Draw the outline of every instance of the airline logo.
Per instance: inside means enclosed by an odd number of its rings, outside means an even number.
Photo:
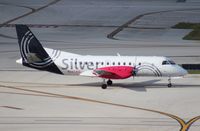
[[[37,49],[37,47],[34,47],[38,45],[33,45],[34,41],[37,42],[37,41],[31,31],[27,31],[22,38],[21,41],[20,45],[21,55],[25,63],[27,63],[32,66],[36,68],[44,68],[52,64],[53,62],[51,58],[49,56],[45,58],[41,58],[39,55],[38,56],[36,51],[35,54],[33,49],[34,49],[38,50]],[[32,50],[31,47],[33,48]]]
[[[86,61],[88,62],[84,61],[84,62],[79,60],[78,58],[72,59],[74,58],[68,59],[65,58],[61,60],[62,62],[62,66],[63,64],[62,69],[64,70],[68,70],[70,71],[75,70],[73,71],[78,70],[93,70],[103,67],[114,67],[122,65],[122,63],[123,63],[125,62],[121,62],[120,65],[111,65],[110,61],[109,64],[110,65],[105,65],[109,62],[99,61],[98,62]],[[155,74],[153,75],[160,77],[158,76],[162,76],[162,73],[161,72],[156,66],[149,63],[142,63],[144,64],[140,64],[135,67],[135,72],[136,74],[143,70],[147,70],[153,73]],[[133,67],[136,65],[132,63]],[[129,66],[127,65],[126,65],[127,67]]]

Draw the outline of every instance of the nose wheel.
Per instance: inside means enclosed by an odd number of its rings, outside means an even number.
[[[168,82],[169,82],[167,86],[170,88],[172,87],[171,78],[172,77],[169,77]]]
[[[171,88],[172,86],[171,82],[170,84],[169,82],[168,87]]]
[[[103,79],[103,83],[101,87],[103,88],[101,89],[107,89],[107,86],[111,86],[113,84],[112,80],[109,79],[106,84],[105,79]]]

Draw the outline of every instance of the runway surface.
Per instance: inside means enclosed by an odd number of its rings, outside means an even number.
[[[119,53],[122,55],[157,55],[168,56],[175,60],[178,64],[199,63],[200,59],[200,48],[199,41],[186,41],[182,40],[183,36],[191,31],[189,30],[181,30],[169,28],[179,22],[200,22],[200,17],[192,17],[200,14],[199,1],[189,0],[185,2],[178,2],[174,0],[153,0],[150,2],[145,0],[121,1],[112,0],[108,1],[88,0],[84,1],[78,0],[74,1],[54,0],[42,0],[28,1],[22,0],[14,2],[10,0],[0,1],[0,23],[0,99],[0,130],[9,131],[13,130],[26,131],[33,131],[38,130],[45,131],[64,130],[113,131],[145,130],[152,131],[158,130],[169,131],[185,130],[200,131],[200,108],[199,99],[200,75],[189,75],[184,78],[172,80],[173,84],[173,88],[167,88],[167,78],[131,78],[126,80],[114,81],[114,85],[103,91],[100,87],[102,80],[97,78],[88,78],[76,76],[62,76],[53,74],[46,72],[42,72],[23,67],[15,63],[16,59],[20,58],[14,25],[18,23],[23,24],[28,24],[33,32],[45,47],[57,49],[85,55],[115,55]]]
[[[50,75],[49,73],[29,72],[4,72],[2,76],[11,76],[2,78],[0,84],[1,92],[1,114],[0,125],[2,129],[12,130],[17,128],[27,130],[33,130],[42,128],[42,130],[48,130],[50,125],[52,131],[56,128],[63,130],[73,128],[77,130],[83,129],[92,130],[101,130],[105,128],[108,130],[119,130],[122,128],[125,130],[144,130],[150,127],[153,131],[158,129],[167,130],[171,129],[176,130],[185,130],[190,128],[196,130],[199,128],[199,106],[198,101],[199,94],[198,92],[200,84],[198,80],[200,76],[194,76],[192,75],[182,79],[173,80],[174,85],[173,88],[166,88],[166,79],[144,78],[135,78],[134,82],[130,79],[122,81],[117,81],[114,86],[106,90],[102,90],[99,85],[98,79],[83,78],[68,76],[55,78],[55,75]],[[28,79],[24,79],[28,74],[32,74]],[[83,128],[82,126],[87,126],[87,128]],[[84,81],[91,81],[89,82],[82,82]],[[14,80],[18,77],[17,81]]]

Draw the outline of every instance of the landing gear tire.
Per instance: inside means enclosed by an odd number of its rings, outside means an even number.
[[[102,84],[101,88],[102,86],[102,89],[106,89],[107,88],[107,84]]]
[[[108,80],[107,83],[108,86],[110,86],[114,83],[110,80]]]
[[[172,86],[171,82],[170,84],[169,82],[168,87],[171,88]]]
[[[168,82],[169,82],[168,87],[171,88],[172,86],[171,81],[171,77],[169,77]]]

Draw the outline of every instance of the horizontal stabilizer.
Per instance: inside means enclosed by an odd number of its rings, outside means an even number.
[[[22,58],[21,58],[15,61],[17,62],[15,63],[22,64]]]

